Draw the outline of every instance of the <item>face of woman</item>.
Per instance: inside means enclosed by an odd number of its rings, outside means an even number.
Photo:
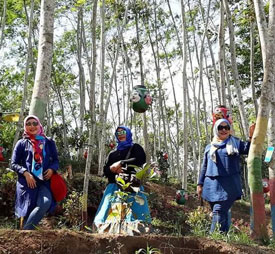
[[[223,140],[227,139],[230,134],[230,127],[226,122],[222,122],[218,127],[218,135],[221,140]]]
[[[117,137],[120,142],[126,141],[126,131],[124,129],[118,128],[116,133]]]
[[[39,133],[40,127],[38,123],[35,119],[29,119],[26,123],[26,130],[28,134],[33,135],[37,135]]]

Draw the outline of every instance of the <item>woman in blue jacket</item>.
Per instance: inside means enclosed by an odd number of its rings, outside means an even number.
[[[11,162],[12,169],[18,174],[18,178],[16,188],[16,192],[15,215],[19,218],[24,218],[24,224],[23,229],[29,230],[34,229],[49,210],[55,206],[55,202],[50,189],[50,178],[57,170],[59,165],[56,147],[54,141],[46,137],[42,126],[38,118],[34,115],[30,115],[24,119],[24,128],[23,139],[18,141],[14,149]]]
[[[205,149],[203,162],[198,183],[197,190],[198,196],[208,201],[212,210],[212,222],[210,232],[214,231],[217,223],[220,223],[220,231],[224,232],[228,232],[229,228],[228,217],[228,212],[235,200],[240,199],[242,194],[240,167],[240,155],[249,153],[250,142],[244,142],[230,134],[231,128],[229,121],[225,119],[219,119],[215,124],[213,129],[214,137],[211,144],[207,145]],[[254,129],[250,128],[250,139],[252,136]]]

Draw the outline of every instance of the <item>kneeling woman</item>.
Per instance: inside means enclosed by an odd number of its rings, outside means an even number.
[[[129,128],[120,125],[116,130],[115,135],[117,143],[117,148],[109,154],[104,167],[104,174],[108,179],[108,183],[95,217],[94,223],[99,233],[122,233],[132,235],[143,233],[148,229],[147,225],[151,223],[151,219],[146,196],[141,192],[136,193],[132,192],[128,194],[126,202],[125,202],[114,192],[119,191],[119,187],[116,181],[116,176],[120,173],[127,173],[131,175],[135,173],[135,168],[128,166],[131,165],[142,166],[146,161],[146,156],[144,150],[139,144],[133,143],[132,138],[132,134]],[[140,191],[144,190],[143,186],[140,186]]]

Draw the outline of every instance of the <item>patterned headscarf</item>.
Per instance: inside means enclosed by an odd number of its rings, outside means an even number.
[[[133,144],[132,135],[131,130],[127,127],[123,126],[119,126],[119,128],[118,126],[115,132],[115,134],[117,145],[117,150],[123,150],[127,148],[132,146]],[[122,129],[126,131],[126,140],[124,141],[119,141],[118,136],[117,138],[117,134],[116,134],[118,129]]]
[[[32,169],[31,170],[34,175],[41,180],[43,180],[43,160],[46,154],[45,153],[45,136],[43,127],[40,122],[39,118],[33,115],[28,115],[24,120],[24,130],[23,137],[31,139],[30,140],[32,145],[33,151]],[[31,119],[33,119],[38,122],[39,130],[37,134],[35,136],[28,133],[26,125],[27,121]]]
[[[31,119],[35,119],[37,121],[40,128],[39,132],[36,134],[44,137],[45,137],[44,130],[42,125],[39,119],[39,118],[34,115],[31,115],[27,116],[24,120],[24,130],[23,137],[30,137],[30,134],[27,133],[26,122]]]

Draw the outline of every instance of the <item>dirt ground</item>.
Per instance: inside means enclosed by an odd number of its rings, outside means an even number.
[[[151,235],[137,236],[125,236],[119,235],[113,236],[107,235],[91,234],[83,232],[75,232],[67,230],[42,230],[36,231],[0,230],[0,253],[3,254],[106,254],[110,253],[115,254],[134,254],[137,250],[151,246],[160,249],[162,254],[187,254],[191,253],[202,254],[216,254],[220,253],[235,254],[271,254],[275,252],[263,247],[240,246],[229,244],[222,242],[212,241],[208,239],[191,237],[178,237]]]
[[[44,220],[40,228],[34,231],[30,231],[7,229],[0,229],[0,254],[135,254],[138,250],[147,248],[147,246],[159,249],[162,254],[187,254],[191,253],[200,254],[217,254],[221,253],[236,254],[275,254],[275,251],[265,247],[228,244],[224,242],[211,240],[206,238],[190,237],[190,232],[186,224],[181,225],[183,236],[177,237],[160,230],[159,234],[148,234],[140,236],[110,235],[103,235],[79,231],[58,229],[54,230],[55,217],[50,217]],[[197,208],[201,204],[195,195],[190,195],[184,206],[179,206],[174,202],[176,189],[171,187],[150,182],[146,184],[146,192],[156,195],[151,201],[151,214],[153,218],[160,218],[164,221],[167,220],[172,221],[177,215],[179,211],[187,214]],[[233,220],[242,220],[246,223],[249,223],[249,207],[236,203],[232,210],[232,216]],[[154,252],[142,252],[150,254]],[[209,206],[204,202],[205,207]],[[91,222],[94,219],[90,218]]]

